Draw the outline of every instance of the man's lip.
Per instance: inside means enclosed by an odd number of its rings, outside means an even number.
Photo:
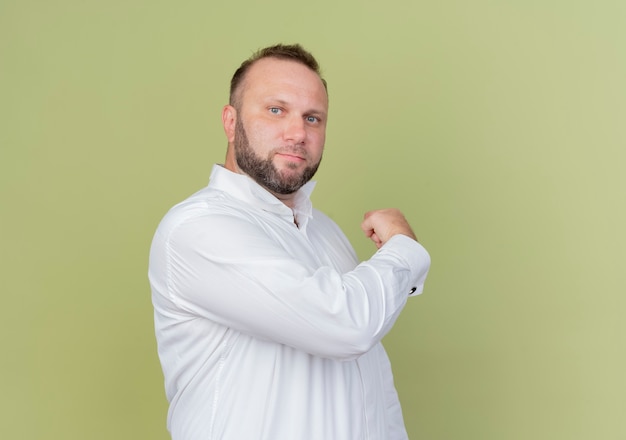
[[[301,161],[305,160],[304,157],[289,153],[284,152],[280,153],[277,153],[277,155],[282,156],[289,159],[294,160]]]

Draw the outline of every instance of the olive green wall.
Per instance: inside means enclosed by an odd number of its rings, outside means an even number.
[[[166,405],[153,334],[149,287],[146,276],[148,247],[157,222],[169,207],[206,183],[212,162],[223,161],[225,142],[219,119],[230,76],[240,61],[261,46],[277,42],[300,42],[316,54],[330,83],[331,111],[326,153],[313,201],[341,225],[363,259],[374,251],[358,228],[364,210],[395,205],[404,210],[434,260],[424,296],[412,299],[387,341],[411,439],[568,439],[626,439],[626,322],[626,236],[626,1],[566,1],[332,1],[296,2],[283,0],[239,2],[119,0],[0,1],[0,284],[2,295],[0,439],[166,439]]]

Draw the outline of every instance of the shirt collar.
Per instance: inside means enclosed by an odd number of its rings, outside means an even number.
[[[287,206],[272,194],[247,175],[233,172],[225,168],[219,164],[215,164],[212,169],[209,186],[227,193],[234,197],[254,206],[269,212],[272,212],[285,217],[292,221],[296,218],[300,227],[304,226],[312,215],[312,204],[310,200],[310,196],[315,186],[316,182],[310,181],[297,191],[294,198],[294,206],[293,210]]]

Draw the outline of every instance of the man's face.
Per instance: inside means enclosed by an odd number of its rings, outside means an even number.
[[[321,160],[324,146],[328,101],[326,91],[318,75],[303,65],[292,61],[267,58],[258,61],[251,67],[247,74],[241,89],[235,129],[234,149],[237,165],[241,170],[270,191],[276,194],[290,194],[296,191],[313,177]]]
[[[274,157],[279,149],[274,149],[265,157],[259,156],[251,146],[240,117],[236,123],[235,154],[236,160],[239,168],[261,185],[270,191],[279,194],[290,194],[296,191],[311,179],[314,175],[319,165],[321,158],[315,163],[298,170],[298,163],[294,161],[288,161],[284,164],[288,171],[283,172],[277,168],[274,162]],[[289,154],[297,155],[304,158],[307,154],[305,149],[295,145],[293,149],[287,150],[283,149],[280,151],[289,151]]]

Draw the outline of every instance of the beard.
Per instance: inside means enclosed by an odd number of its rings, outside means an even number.
[[[277,169],[272,160],[274,156],[277,152],[291,152],[296,153],[306,159],[308,154],[303,147],[297,146],[272,149],[265,159],[257,155],[251,147],[241,118],[237,118],[236,123],[234,145],[236,162],[240,169],[262,186],[271,192],[284,195],[296,192],[314,176],[319,166],[321,159],[316,163],[307,167],[299,173],[296,172],[297,165],[292,163],[287,164],[288,170],[282,170]]]

